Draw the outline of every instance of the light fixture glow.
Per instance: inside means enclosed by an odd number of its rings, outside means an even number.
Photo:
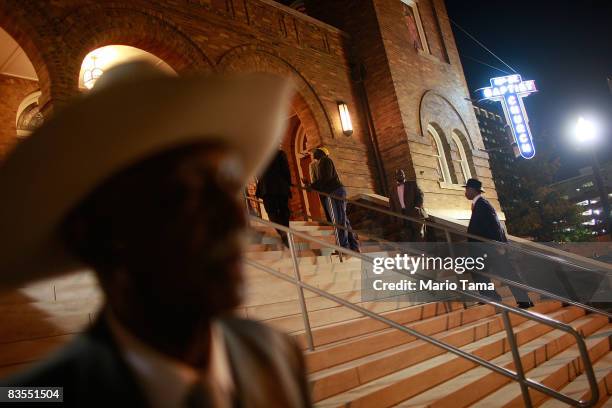
[[[593,141],[596,137],[596,129],[594,123],[582,117],[580,117],[577,122],[575,129],[575,133],[578,141],[582,143],[589,142]]]
[[[343,102],[338,102],[338,106],[340,117],[341,124],[343,133],[347,136],[353,134],[353,127],[348,108],[347,104]]]
[[[94,85],[97,80],[104,72],[101,68],[98,67],[96,62],[97,58],[96,56],[91,56],[88,64],[88,68],[84,70],[83,75],[83,82],[84,86],[88,89],[92,89]]]

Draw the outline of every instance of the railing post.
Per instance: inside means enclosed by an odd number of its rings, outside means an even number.
[[[452,238],[450,233],[448,229],[444,229],[445,235],[446,240],[448,245],[449,250],[449,254],[454,257],[454,249],[452,243]]]
[[[525,381],[525,375],[518,347],[511,323],[508,311],[503,309],[501,312],[504,325],[514,362],[515,370],[518,378],[524,402],[526,408],[532,408],[532,404],[531,397],[529,393],[529,389]]]
[[[337,246],[342,247],[340,240],[339,231],[336,225],[338,225],[336,221],[335,213],[333,209],[332,201],[332,197],[326,196],[326,202],[331,219],[334,226],[334,230],[336,239],[336,242]],[[343,257],[342,252],[338,251],[339,258],[340,262],[343,262]]]
[[[299,285],[297,286],[298,292],[298,297],[300,304],[302,316],[304,324],[306,337],[308,348],[310,351],[314,351],[314,343],[310,324],[305,300],[303,287]],[[287,237],[293,265],[295,277],[298,283],[301,283],[301,276],[299,271],[299,267],[296,253],[294,240],[292,232],[287,232]]]
[[[250,214],[251,216],[250,210],[250,206],[249,201],[246,190],[243,195],[244,196],[245,206],[245,210],[247,219],[248,221]]]

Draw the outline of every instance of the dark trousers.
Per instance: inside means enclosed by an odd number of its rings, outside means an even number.
[[[403,223],[404,229],[402,232],[402,240],[409,242],[418,242],[423,241],[423,236],[421,231],[423,230],[423,225],[417,222],[414,222],[409,220],[403,219]],[[401,211],[403,215],[415,218],[419,218],[415,210],[411,210],[403,208]]]
[[[508,265],[496,268],[494,262],[490,267],[494,270],[489,272],[488,270],[483,271],[494,275],[496,274],[503,278],[519,283],[523,283],[521,277],[512,268],[508,268]],[[514,298],[515,298],[516,302],[529,302],[530,300],[527,292],[519,288],[509,285],[508,285]],[[502,301],[501,297],[496,291],[479,291],[481,295],[497,301]],[[483,283],[489,283],[492,281],[487,277],[474,273],[472,274],[474,282]]]
[[[334,218],[337,225],[344,227],[345,228],[336,228],[337,233],[340,246],[356,251],[359,251],[359,244],[354,234],[349,220],[346,214],[346,191],[342,186],[331,193],[332,195],[341,198],[339,199],[327,199],[326,204],[331,207],[330,213],[333,213]]]
[[[329,206],[327,203],[327,201],[328,197],[324,195],[320,194],[319,195],[320,201],[324,210],[324,213],[327,221],[331,224],[332,220],[330,213]]]
[[[290,210],[289,209],[289,196],[271,195],[267,196],[263,197],[263,201],[264,207],[269,217],[270,221],[284,226],[289,227]],[[286,235],[283,231],[277,230],[282,239],[286,240]]]

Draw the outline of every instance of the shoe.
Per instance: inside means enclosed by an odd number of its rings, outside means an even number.
[[[532,307],[535,305],[530,301],[528,302],[517,302],[517,307],[523,309],[527,309]]]

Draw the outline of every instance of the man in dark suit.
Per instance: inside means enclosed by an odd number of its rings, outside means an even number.
[[[38,278],[90,268],[95,271],[106,301],[94,324],[52,357],[24,373],[2,382],[3,387],[63,387],[63,407],[262,407],[310,407],[309,393],[302,354],[293,339],[261,324],[232,316],[243,294],[242,241],[246,221],[239,194],[250,179],[264,166],[280,139],[290,97],[287,83],[267,76],[228,78],[198,76],[171,78],[147,62],[133,62],[110,69],[98,81],[94,91],[57,113],[14,151],[0,168],[0,189],[15,199],[0,201],[0,289],[7,290]],[[176,105],[182,107],[181,115],[174,114]],[[53,159],[63,151],[61,164]],[[42,208],[32,197],[45,201]],[[242,119],[235,125],[236,114]]]
[[[483,197],[482,183],[478,180],[472,178],[467,181],[465,187],[465,197],[472,202],[472,212],[467,231],[470,234],[482,237],[486,239],[501,242],[507,242],[506,235],[495,210],[488,200]],[[515,287],[509,286],[519,307],[526,308],[533,306],[529,299],[528,294],[524,291]],[[490,297],[497,301],[501,301],[501,297],[494,291],[481,291],[480,293],[484,296]],[[474,282],[490,283],[490,278],[473,273]],[[468,242],[482,242],[477,239],[473,238],[468,238]],[[517,280],[517,276],[507,277],[511,280]]]
[[[403,169],[396,170],[396,190],[391,193],[390,206],[392,211],[397,212],[409,217],[420,219],[425,219],[426,214],[423,205],[423,193],[417,184],[416,180],[407,180]],[[402,224],[405,229],[402,234],[404,239],[408,242],[414,242],[423,241],[425,234],[425,225],[415,221],[403,220]]]
[[[275,223],[289,227],[290,212],[289,207],[289,200],[291,196],[291,175],[286,154],[283,150],[279,149],[271,162],[257,183],[256,196],[263,200],[264,207],[271,221]],[[285,246],[288,246],[287,235],[283,231],[277,230]]]

